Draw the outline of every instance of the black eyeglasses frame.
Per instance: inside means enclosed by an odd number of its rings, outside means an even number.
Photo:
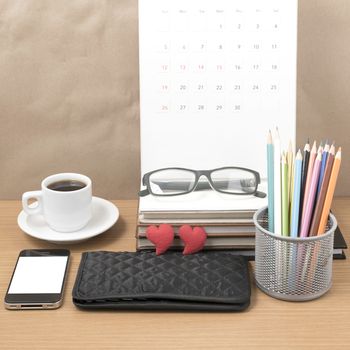
[[[186,168],[176,167],[168,167],[154,170],[143,175],[142,182],[143,186],[146,186],[146,189],[140,191],[138,196],[142,197],[151,194],[158,197],[169,197],[182,195],[190,193],[196,190],[199,180],[201,176],[205,176],[207,179],[210,185],[215,191],[226,194],[237,195],[253,195],[257,197],[262,198],[266,197],[266,193],[258,191],[258,186],[261,181],[259,172],[251,169],[240,167],[225,167],[217,168],[209,170],[195,170]],[[194,184],[192,189],[184,192],[179,193],[167,194],[158,194],[153,192],[151,188],[150,181],[151,175],[157,172],[165,170],[179,170],[191,172],[195,175],[195,179]],[[236,193],[232,192],[227,192],[216,188],[212,180],[211,175],[213,172],[221,170],[227,170],[229,169],[242,170],[250,173],[254,175],[256,185],[254,191],[247,192],[243,193],[239,192]]]

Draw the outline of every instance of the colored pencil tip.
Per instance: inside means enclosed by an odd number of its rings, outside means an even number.
[[[339,147],[335,157],[336,158],[340,159],[341,157],[341,147]]]
[[[280,138],[279,133],[278,127],[276,127],[275,136],[275,138],[279,139]]]
[[[267,142],[268,144],[272,144],[273,143],[271,130],[269,130],[268,137],[267,138]]]
[[[315,152],[316,154],[316,141],[314,141],[311,151],[311,152]]]

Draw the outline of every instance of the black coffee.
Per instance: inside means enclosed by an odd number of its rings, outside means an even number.
[[[73,191],[79,190],[87,186],[86,185],[86,184],[77,180],[61,180],[63,181],[58,181],[51,184],[47,186],[51,190],[64,192]]]

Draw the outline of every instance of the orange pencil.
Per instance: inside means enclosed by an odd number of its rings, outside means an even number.
[[[304,192],[303,197],[304,198],[302,210],[301,221],[303,221],[306,205],[307,200],[310,188],[310,186],[313,170],[314,163],[317,155],[316,141],[314,141],[310,154],[309,163],[308,165],[307,176]]]
[[[334,193],[338,176],[341,162],[341,148],[339,148],[334,160],[334,164],[333,165],[326,196],[325,201],[323,208],[319,227],[317,233],[319,235],[323,234],[325,231],[326,226],[331,206]]]

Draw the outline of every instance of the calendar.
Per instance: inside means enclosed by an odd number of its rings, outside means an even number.
[[[278,127],[282,139],[295,141],[296,103],[297,0],[145,0],[139,0],[140,117],[141,133],[141,173],[160,168],[175,166],[197,169],[208,169],[223,166],[243,166],[259,171],[262,177],[266,177],[266,140],[268,129]]]

